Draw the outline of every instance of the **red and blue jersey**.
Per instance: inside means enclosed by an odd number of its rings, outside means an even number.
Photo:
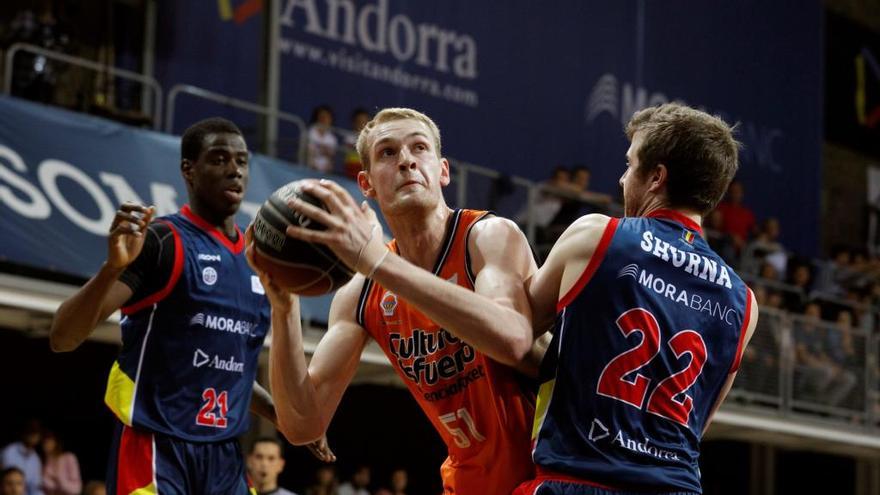
[[[533,433],[533,458],[541,475],[556,474],[619,489],[641,491],[701,491],[698,462],[700,437],[730,373],[738,368],[751,300],[749,290],[738,276],[704,241],[700,227],[685,216],[663,209],[648,218],[611,219],[592,258],[574,287],[559,300],[555,333],[542,365],[541,384]]]
[[[130,301],[122,310],[122,350],[110,373],[105,401],[123,424],[146,429],[189,441],[218,441],[238,436],[247,430],[251,395],[260,352],[269,326],[269,305],[259,280],[247,263],[244,252],[244,236],[238,231],[238,242],[232,242],[214,226],[197,216],[186,205],[179,213],[158,219],[172,232],[174,253],[171,273],[160,275],[168,280],[155,292],[137,300]]]

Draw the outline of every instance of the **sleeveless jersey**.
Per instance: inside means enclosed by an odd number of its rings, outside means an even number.
[[[521,482],[531,477],[534,470],[529,454],[528,426],[533,417],[533,401],[521,388],[514,370],[496,362],[436,324],[406,301],[372,281],[366,280],[358,308],[357,320],[379,344],[404,382],[448,447],[449,456],[441,469],[445,494],[481,495],[508,494]],[[473,225],[490,213],[471,210],[456,210],[452,216],[440,256],[432,273],[450,282],[474,290],[474,279],[467,250],[468,236]],[[397,252],[396,244],[393,240],[388,247]]]
[[[238,436],[248,429],[250,400],[260,352],[269,326],[269,305],[259,280],[247,264],[244,252],[244,235],[238,230],[238,241],[234,244],[216,228],[184,206],[179,213],[158,219],[169,226],[174,237],[174,266],[168,282],[162,290],[122,309],[122,350],[109,375],[105,402],[123,424],[146,429],[190,441],[218,441]]]
[[[560,299],[554,336],[543,362],[533,438],[533,457],[540,473],[557,473],[620,489],[654,491],[701,491],[698,457],[701,434],[729,374],[738,367],[751,301],[750,291],[729,266],[709,248],[697,223],[671,210],[662,210],[647,218],[611,219],[590,262],[570,292]]]

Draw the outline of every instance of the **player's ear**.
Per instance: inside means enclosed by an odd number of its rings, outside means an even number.
[[[450,169],[448,160],[442,157],[441,162],[441,169],[440,182],[441,186],[446,186],[450,183],[451,179],[450,174]]]
[[[357,179],[358,185],[364,196],[368,198],[375,198],[376,196],[375,190],[372,187],[368,171],[363,170],[358,173]]]
[[[193,162],[190,160],[185,158],[181,160],[181,165],[180,167],[182,176],[187,184],[191,184],[193,175]]]
[[[649,192],[657,192],[666,187],[668,180],[668,168],[664,164],[660,163],[652,170],[650,178],[650,183]]]

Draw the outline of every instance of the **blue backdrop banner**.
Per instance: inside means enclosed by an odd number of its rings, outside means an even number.
[[[741,176],[747,187],[746,203],[762,217],[780,217],[786,246],[809,255],[817,248],[822,117],[822,3],[818,0],[745,0],[736,2],[559,0],[555,2],[462,0],[419,2],[404,0],[280,0],[278,16],[268,21],[267,2],[225,0],[217,3],[216,11],[194,2],[161,2],[178,17],[164,21],[174,30],[163,43],[167,48],[156,59],[165,86],[184,81],[254,101],[262,96],[255,88],[267,32],[278,32],[281,109],[308,118],[313,107],[326,102],[336,110],[336,125],[348,128],[350,112],[357,107],[413,106],[435,118],[444,134],[444,150],[451,156],[516,175],[543,181],[555,165],[585,164],[593,170],[593,189],[615,194],[628,144],[622,128],[636,109],[678,99],[739,123],[739,138],[743,143]],[[180,56],[174,47],[197,41],[209,45],[200,57]],[[282,125],[280,139],[292,139],[296,129]],[[228,61],[242,61],[233,71]]]
[[[187,201],[187,193],[179,171],[180,155],[178,137],[132,128],[96,118],[7,97],[0,97],[0,235],[4,240],[0,252],[1,261],[87,278],[95,273],[107,256],[106,235],[118,205],[129,200],[156,206],[160,215],[176,212]],[[249,224],[261,204],[275,189],[290,181],[315,176],[311,170],[255,154],[251,160],[250,184],[237,221],[243,228]],[[330,298],[303,298],[303,315],[319,321],[326,321]],[[352,182],[334,178],[355,194],[359,192]]]

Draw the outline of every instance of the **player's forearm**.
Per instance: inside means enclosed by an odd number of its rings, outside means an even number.
[[[526,316],[481,294],[441,279],[426,271],[418,268],[397,255],[389,255],[374,274],[373,279],[385,288],[404,298],[436,323],[497,361],[512,366],[518,366],[532,348],[532,334],[531,323]]]
[[[251,400],[250,410],[256,414],[271,422],[272,424],[277,426],[277,419],[272,398],[268,391],[255,381],[253,385]]]
[[[314,440],[322,435],[326,425],[322,419],[318,405],[317,392],[309,374],[304,350],[298,300],[288,308],[272,308],[272,342],[270,352],[270,385],[274,402],[278,428],[292,444],[303,444]]]
[[[76,349],[94,330],[102,318],[103,301],[109,293],[113,285],[117,281],[123,270],[114,268],[104,264],[95,276],[73,295],[60,305],[54,316],[50,330],[50,347],[55,352],[66,352]]]

